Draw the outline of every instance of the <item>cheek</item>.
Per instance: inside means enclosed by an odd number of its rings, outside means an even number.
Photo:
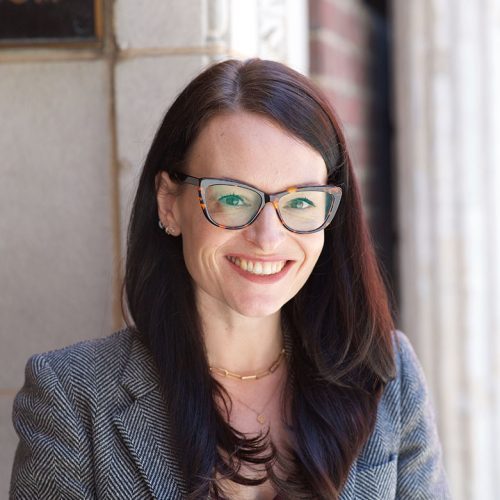
[[[321,232],[310,234],[310,239],[307,246],[306,251],[307,258],[308,258],[313,268],[318,259],[322,251],[324,244],[324,231],[319,231]]]
[[[187,269],[193,278],[196,278],[200,273],[202,269],[203,254],[205,250],[204,245],[206,242],[206,238],[204,238],[203,232],[197,229],[196,224],[187,227],[185,224],[182,235],[183,253]]]
[[[196,280],[205,278],[216,270],[218,257],[220,252],[220,248],[224,246],[225,240],[225,233],[205,220],[198,220],[192,219],[183,232],[183,251],[185,263],[190,275]]]

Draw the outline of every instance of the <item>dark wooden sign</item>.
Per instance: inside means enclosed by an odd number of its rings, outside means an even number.
[[[102,34],[102,23],[101,0],[0,0],[0,44],[12,46],[39,45],[53,45],[92,44],[100,41]]]

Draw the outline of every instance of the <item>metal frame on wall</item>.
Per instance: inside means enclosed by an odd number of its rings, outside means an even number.
[[[51,48],[85,48],[101,46],[103,38],[103,0],[0,0],[0,48],[34,48],[38,47]]]

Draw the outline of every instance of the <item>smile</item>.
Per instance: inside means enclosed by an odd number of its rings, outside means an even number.
[[[243,259],[236,257],[228,256],[229,260],[243,270],[252,274],[259,275],[270,275],[279,273],[282,270],[286,263],[286,261],[266,262],[254,261]]]

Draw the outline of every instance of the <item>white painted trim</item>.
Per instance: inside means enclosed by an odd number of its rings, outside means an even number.
[[[309,25],[308,0],[286,0],[286,7],[287,14],[286,19],[286,43],[287,47],[286,51],[287,55],[286,63],[293,68],[302,73],[308,75],[309,73]]]

